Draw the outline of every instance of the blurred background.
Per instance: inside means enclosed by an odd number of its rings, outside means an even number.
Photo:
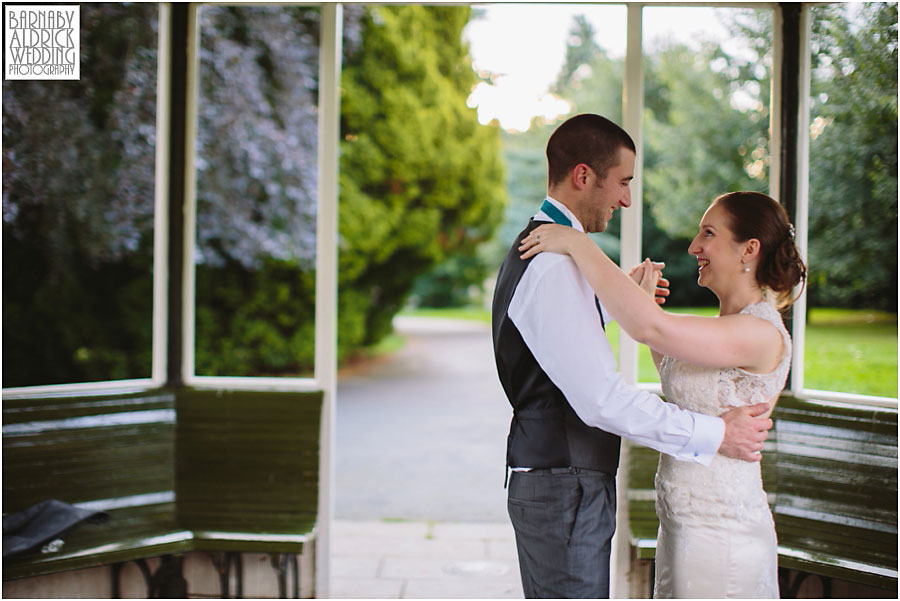
[[[339,290],[339,359],[342,365],[402,346],[391,325],[395,315],[445,315],[486,320],[492,278],[510,242],[545,194],[544,143],[558,122],[577,112],[597,112],[621,123],[626,11],[624,5],[349,6],[345,7],[341,124]],[[82,76],[80,82],[3,81],[3,385],[7,387],[150,377],[151,364],[156,114],[157,8],[155,4],[82,4]],[[319,15],[316,7],[262,6],[204,6],[201,11],[200,95],[195,163],[198,205],[196,240],[196,373],[200,375],[305,375],[312,370],[316,193],[316,135]],[[809,287],[806,380],[808,388],[897,397],[897,3],[840,4],[813,7],[810,143]],[[704,208],[718,193],[740,189],[768,190],[772,10],[768,9],[655,6],[644,8],[643,254],[667,261],[673,311],[713,306],[713,295],[696,285],[695,262],[685,251]],[[596,241],[616,259],[620,248],[618,216]],[[644,356],[640,380],[656,378]]]

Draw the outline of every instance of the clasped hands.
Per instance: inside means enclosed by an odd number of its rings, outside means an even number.
[[[662,271],[665,267],[665,262],[653,262],[647,257],[643,262],[633,267],[629,272],[629,276],[646,292],[655,299],[656,303],[660,305],[665,304],[666,300],[670,293],[669,285],[669,281],[662,277]]]

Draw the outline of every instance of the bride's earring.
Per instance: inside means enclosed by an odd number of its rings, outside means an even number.
[[[743,272],[748,273],[750,272],[750,267],[746,265],[743,268]]]

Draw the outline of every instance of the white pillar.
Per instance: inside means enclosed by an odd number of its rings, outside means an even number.
[[[627,42],[623,98],[623,127],[632,137],[636,146],[635,177],[631,184],[632,207],[621,211],[620,265],[629,268],[641,260],[642,188],[642,130],[643,98],[642,41],[642,3],[629,3],[627,10]],[[617,500],[616,533],[613,538],[610,562],[610,598],[630,598],[629,572],[631,568],[631,556],[628,502],[628,455],[629,443],[623,440],[617,482]],[[619,367],[626,382],[633,384],[637,382],[637,344],[620,329],[619,344]]]
[[[329,598],[330,550],[330,523],[333,516],[335,415],[337,372],[337,273],[339,140],[340,134],[340,90],[342,43],[342,4],[321,4],[319,74],[317,247],[316,268],[315,378],[317,385],[324,393],[321,428],[318,520],[316,548],[316,597]]]
[[[199,56],[200,38],[200,7],[195,3],[189,4],[188,15],[187,82],[186,89],[184,200],[182,324],[182,376],[185,382],[190,383],[195,375],[195,333],[196,296],[195,283],[196,279],[195,258],[197,201],[195,158],[198,126],[198,104],[200,60]]]
[[[629,269],[641,261],[642,201],[642,165],[643,153],[642,134],[643,94],[642,43],[642,3],[629,3],[627,11],[627,42],[623,97],[623,127],[632,137],[636,146],[636,155],[634,179],[631,184],[632,207],[621,211],[620,264],[623,268]],[[637,344],[621,330],[620,332],[619,347],[619,366],[626,383],[637,383]]]
[[[168,268],[169,246],[168,226],[170,205],[168,195],[169,184],[170,132],[170,122],[171,66],[170,59],[171,47],[171,4],[162,1],[159,5],[158,21],[157,97],[156,143],[153,274],[154,280],[152,363],[152,380],[155,387],[165,383],[167,366],[168,318]]]
[[[808,266],[809,172],[811,57],[810,43],[811,31],[810,5],[802,4],[800,16],[799,65],[798,75],[799,81],[797,145],[797,186],[795,215],[791,216],[795,225],[795,240],[803,260]],[[790,389],[795,395],[804,389],[804,366],[805,332],[807,305],[807,294],[804,292],[793,305],[792,335],[793,339],[793,348]]]

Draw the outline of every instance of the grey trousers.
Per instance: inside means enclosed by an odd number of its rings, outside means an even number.
[[[508,510],[515,532],[521,576],[525,598],[609,598],[609,564],[612,538],[615,528],[616,497],[614,476],[599,472],[565,468],[550,470],[537,470],[533,472],[512,472],[509,485]]]

